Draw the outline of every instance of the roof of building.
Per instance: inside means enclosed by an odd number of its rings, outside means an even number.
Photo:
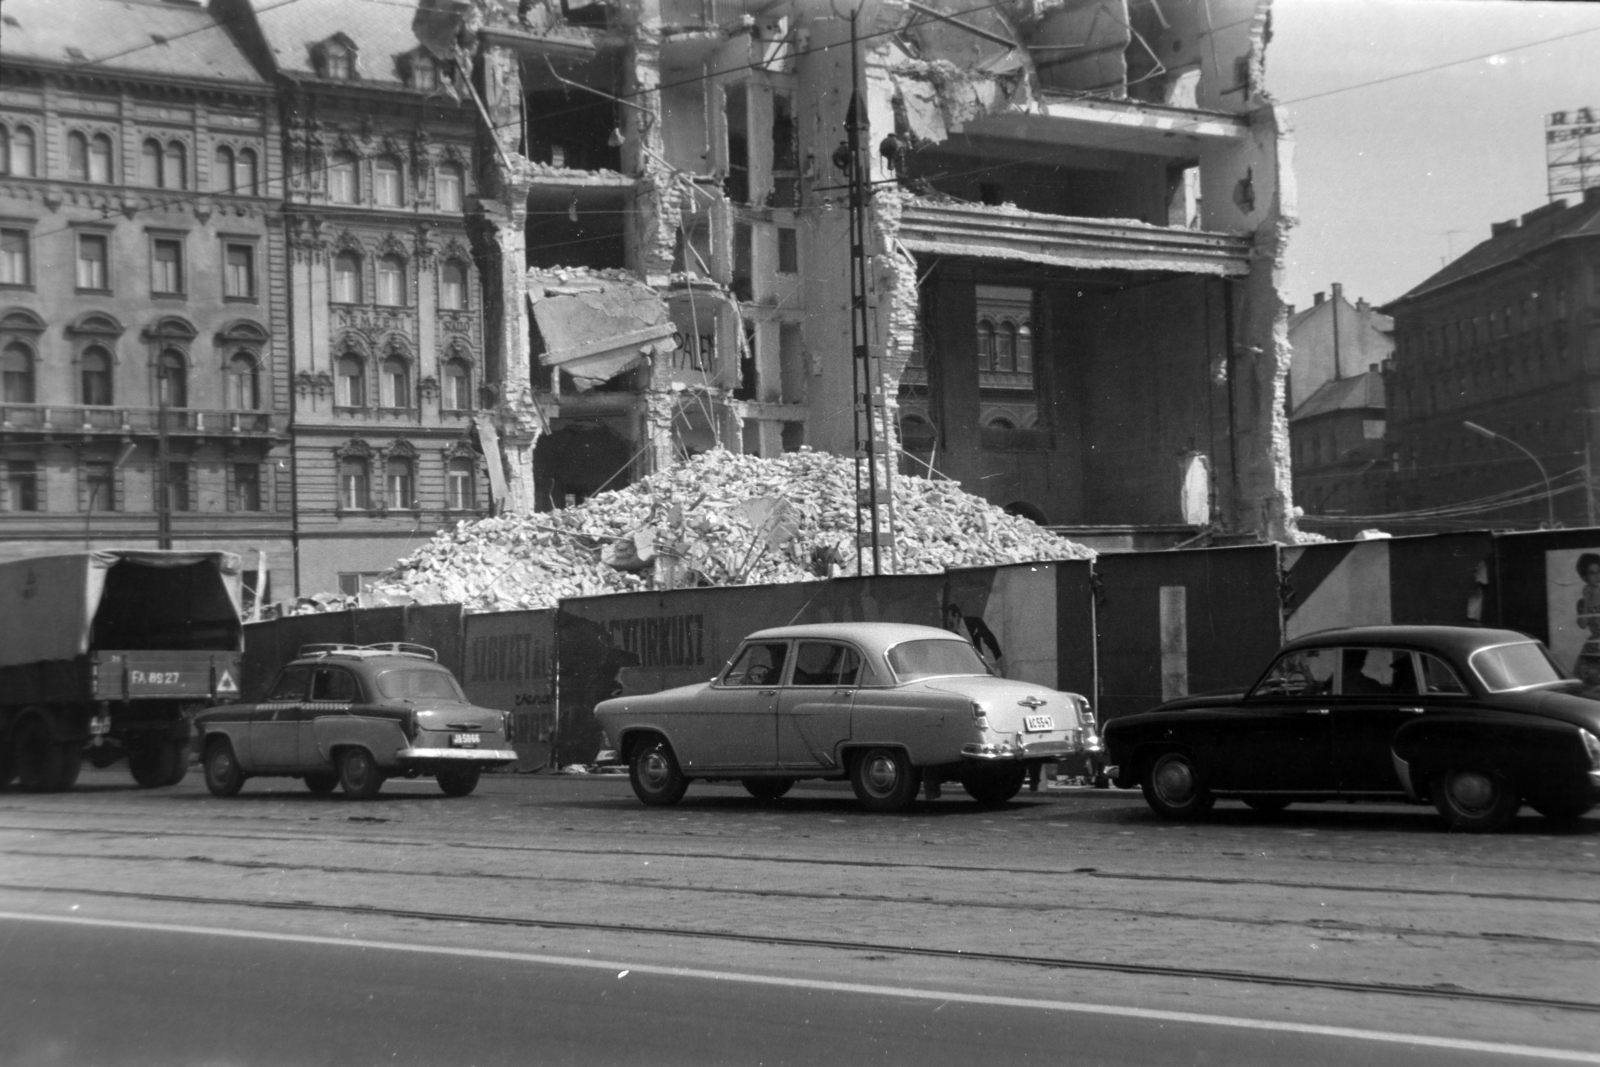
[[[1600,191],[1590,189],[1580,202],[1569,206],[1565,200],[1558,200],[1522,215],[1521,220],[1508,220],[1512,225],[1498,224],[1496,233],[1461,256],[1388,305],[1388,308],[1518,260],[1559,240],[1581,237],[1600,237]]]
[[[5,0],[3,33],[0,37],[0,54],[8,60],[160,77],[263,84],[263,80],[216,17],[203,7],[157,0]]]
[[[286,4],[279,0],[251,0],[260,28],[280,72],[294,77],[315,79],[320,76],[312,60],[312,47],[342,33],[355,47],[357,56],[355,84],[367,84],[391,88],[404,85],[395,57],[415,51],[420,43],[411,26],[416,8],[404,3],[375,3],[368,0],[298,0]]]
[[[1294,422],[1342,410],[1383,409],[1386,401],[1383,374],[1369,371],[1355,376],[1328,381],[1301,404],[1290,416],[1290,421]]]
[[[1295,312],[1287,321],[1288,329],[1292,331],[1312,318],[1329,313],[1336,304],[1341,304],[1353,314],[1367,316],[1372,328],[1384,333],[1393,331],[1393,321],[1391,317],[1364,303],[1359,305],[1349,303],[1340,294]]]

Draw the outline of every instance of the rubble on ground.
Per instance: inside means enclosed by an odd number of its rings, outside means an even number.
[[[502,515],[463,523],[443,531],[373,584],[361,604],[458,603],[475,612],[553,607],[560,598],[675,586],[783,583],[856,573],[856,464],[847,458],[805,449],[770,459],[719,451],[701,455],[620,490],[602,493],[578,505],[550,512]],[[897,476],[894,481],[896,536],[894,564],[883,551],[883,573],[936,573],[952,568],[1093,557],[1092,551],[966,492],[954,481]],[[871,573],[871,552],[863,553],[864,570]]]

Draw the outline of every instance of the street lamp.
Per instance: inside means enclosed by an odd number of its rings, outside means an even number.
[[[1534,453],[1516,441],[1470,421],[1464,421],[1463,426],[1470,431],[1487,438],[1501,441],[1521,451],[1535,464],[1545,485],[1548,521],[1548,527],[1552,529],[1556,526],[1553,507],[1553,491],[1549,477],[1543,464]]]

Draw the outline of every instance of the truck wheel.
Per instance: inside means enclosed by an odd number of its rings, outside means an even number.
[[[178,784],[186,778],[189,770],[189,759],[191,747],[191,742],[187,738],[181,741],[168,742],[169,747],[173,753],[172,772],[168,779],[164,784],[170,786]]]
[[[229,741],[224,738],[219,738],[210,742],[206,748],[203,763],[206,785],[212,794],[219,797],[229,797],[239,793],[244,781],[244,775]]]
[[[471,794],[479,783],[482,768],[475,766],[458,767],[440,771],[437,776],[437,782],[444,795],[452,797],[463,797]]]
[[[61,782],[65,775],[65,746],[56,744],[43,720],[30,715],[13,728],[12,739],[16,773],[22,790],[28,792],[46,792],[63,788]]]
[[[1470,832],[1493,832],[1509,823],[1521,806],[1521,800],[1501,776],[1493,772],[1473,767],[1449,768],[1435,775],[1430,784],[1430,792],[1436,808],[1449,829]]]
[[[688,780],[682,773],[671,747],[664,741],[659,740],[643,744],[630,761],[630,781],[635,794],[643,803],[653,806],[669,806],[677,803],[687,790]]]
[[[861,806],[871,812],[903,812],[910,808],[915,799],[922,777],[904,752],[898,749],[874,748],[861,754],[851,767],[851,784]]]
[[[370,753],[365,748],[353,747],[342,751],[338,759],[339,781],[345,795],[351,799],[358,800],[369,799],[377,795],[383,784],[385,776]]]
[[[961,782],[963,789],[982,806],[1000,806],[1012,800],[1020,791],[1026,776],[1026,768],[1020,765],[1000,767],[985,767],[972,770],[962,776]]]
[[[1211,809],[1215,801],[1200,772],[1187,753],[1169,751],[1157,755],[1145,768],[1141,783],[1146,803],[1161,817],[1171,820],[1185,820],[1199,817]]]
[[[164,741],[138,747],[128,753],[128,768],[136,783],[143,788],[152,788],[166,786],[174,782],[174,776],[181,768],[186,770],[186,764],[180,764],[177,751],[172,746]]]

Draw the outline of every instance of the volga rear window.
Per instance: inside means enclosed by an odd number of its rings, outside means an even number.
[[[887,653],[888,663],[901,682],[930,677],[973,675],[989,675],[988,668],[969,643],[961,640],[923,639],[903,642],[892,647]]]
[[[386,670],[376,674],[376,684],[381,696],[390,699],[442,699],[464,701],[464,696],[452,674],[445,670],[409,667]]]

